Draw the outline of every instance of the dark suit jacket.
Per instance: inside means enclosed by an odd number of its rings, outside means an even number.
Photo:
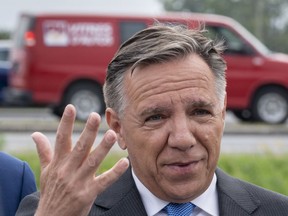
[[[34,175],[27,163],[20,160],[7,154],[0,152],[0,216],[15,216],[18,206],[23,197],[36,191],[36,186],[35,182]]]
[[[229,176],[219,169],[216,172],[217,178],[217,186],[219,202],[220,216],[246,216],[250,215],[257,216],[288,216],[288,197],[278,194],[239,180]],[[141,200],[140,195],[133,180],[130,168],[120,179],[100,195],[96,199],[94,204],[91,209],[89,216],[147,216]],[[17,212],[17,216],[28,216],[33,215],[39,199],[39,194],[36,193],[25,198],[21,204]]]

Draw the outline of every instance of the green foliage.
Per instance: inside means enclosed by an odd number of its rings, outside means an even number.
[[[288,183],[287,179],[288,173],[288,155],[273,155],[268,153],[264,155],[242,154],[221,155],[219,162],[219,167],[224,170],[228,173],[235,177],[248,181],[255,184],[266,188],[283,194],[288,195]],[[19,154],[15,154],[15,156],[23,160],[28,162],[34,172],[36,179],[37,184],[39,188],[40,165],[38,157],[35,152],[27,152]],[[110,168],[121,158],[127,155],[123,153],[114,153],[108,155],[103,162],[99,169],[98,173],[102,173]]]
[[[237,177],[260,186],[283,194],[288,195],[288,183],[287,179],[288,173],[288,159],[287,155],[276,155],[268,154],[262,155],[245,154],[241,155],[222,155],[218,166],[233,176]]]
[[[11,32],[3,30],[0,29],[0,40],[9,39],[11,38]]]
[[[0,134],[0,151],[3,150],[4,144],[4,139],[2,134]]]
[[[286,14],[287,12],[288,4],[287,0],[222,0],[220,1],[214,0],[158,0],[163,3],[164,7],[167,11],[184,11],[206,13],[211,13],[223,15],[234,18],[250,31],[266,45],[271,49],[275,51],[284,52],[288,53],[288,47],[287,43],[288,33],[287,29],[288,27],[288,22]]]

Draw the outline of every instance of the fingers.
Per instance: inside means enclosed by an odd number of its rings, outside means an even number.
[[[57,159],[59,158],[63,158],[66,154],[71,152],[72,146],[72,136],[74,123],[76,115],[76,111],[74,107],[75,106],[68,104],[70,105],[67,105],[64,111],[58,127],[56,135],[55,148],[55,153],[54,157]]]
[[[31,136],[33,140],[36,144],[36,148],[38,153],[39,158],[41,167],[41,169],[45,168],[50,162],[52,159],[53,155],[50,143],[47,137],[42,134],[43,133],[36,132],[31,135]]]
[[[99,145],[91,152],[90,152],[96,137],[101,120],[100,116],[95,113],[91,114],[80,137],[72,151],[72,137],[73,129],[76,113],[75,108],[71,105],[67,105],[57,129],[54,156],[53,155],[49,140],[42,133],[36,132],[32,134],[33,141],[35,141],[41,164],[41,183],[40,187],[41,193],[41,197],[39,205],[43,212],[55,211],[52,215],[64,215],[63,212],[65,212],[69,215],[80,215],[79,212],[88,212],[96,196],[103,191],[123,174],[129,165],[128,159],[121,160],[108,171],[99,176],[95,177],[96,170],[112,147],[116,140],[116,135],[114,131],[108,130]],[[73,206],[73,208],[67,208],[67,204]],[[81,197],[81,202],[74,198]]]
[[[117,137],[114,131],[110,130],[108,130],[105,134],[103,139],[100,143],[90,154],[85,162],[82,167],[81,175],[85,176],[86,175],[95,175],[95,172],[105,157],[108,153],[115,142]]]
[[[95,194],[99,194],[103,192],[108,187],[112,184],[126,171],[129,166],[129,161],[127,158],[123,158],[117,162],[112,168],[99,176],[96,177],[94,187],[94,192]]]
[[[70,166],[74,168],[78,168],[87,157],[90,152],[96,138],[97,132],[98,134],[98,129],[101,122],[101,118],[99,114],[95,113],[91,113],[88,119],[84,129],[79,138],[72,152],[71,156],[71,160]]]

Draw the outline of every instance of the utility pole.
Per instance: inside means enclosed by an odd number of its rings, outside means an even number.
[[[265,13],[264,15],[265,9],[265,0],[253,0],[254,12],[254,31],[256,36],[262,41],[263,41],[264,37],[264,31]]]

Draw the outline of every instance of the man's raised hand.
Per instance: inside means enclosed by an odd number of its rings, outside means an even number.
[[[36,214],[37,216],[52,215],[59,215],[63,216],[68,215],[88,215],[90,209],[96,197],[123,174],[129,165],[128,159],[124,158],[119,161],[108,171],[98,176],[95,176],[96,171],[103,160],[112,147],[116,140],[116,135],[114,131],[108,129],[103,139],[95,149],[91,151],[94,142],[96,138],[101,120],[100,116],[96,113],[91,113],[81,134],[73,149],[72,137],[73,129],[76,113],[74,106],[68,104],[65,109],[57,130],[54,153],[46,136],[38,132],[33,133],[32,137],[36,145],[41,167],[40,186],[40,200]]]

